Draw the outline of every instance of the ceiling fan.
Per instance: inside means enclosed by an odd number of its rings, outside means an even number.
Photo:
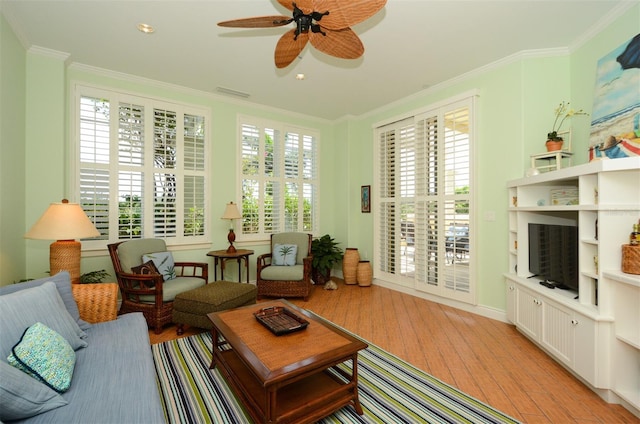
[[[325,53],[339,58],[352,59],[360,57],[364,52],[364,47],[360,39],[350,27],[369,18],[379,11],[386,4],[386,0],[276,0],[283,6],[294,13],[292,17],[282,16],[264,16],[218,22],[219,26],[228,27],[259,28],[283,26],[295,21],[296,27],[285,33],[278,41],[274,55],[276,67],[283,68],[289,65],[300,54],[309,40],[315,48]]]

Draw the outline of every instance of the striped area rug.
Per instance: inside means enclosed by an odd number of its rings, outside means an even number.
[[[369,347],[359,352],[358,367],[360,401],[365,415],[359,416],[350,405],[323,419],[318,423],[379,423],[383,424],[400,423],[518,423],[514,419],[401,360],[388,352],[368,342]],[[201,334],[153,345],[152,350],[158,377],[158,383],[168,423],[251,423],[252,421],[218,371],[209,369],[211,358],[211,334],[207,332]],[[341,365],[350,372],[351,362]]]

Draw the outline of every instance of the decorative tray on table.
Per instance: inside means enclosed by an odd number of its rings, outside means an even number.
[[[258,321],[277,336],[278,336],[298,331],[305,329],[309,323],[308,321],[298,316],[285,307],[274,306],[261,309],[253,314]]]

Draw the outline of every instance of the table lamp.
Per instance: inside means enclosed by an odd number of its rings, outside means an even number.
[[[46,211],[23,237],[30,239],[57,240],[50,245],[50,275],[54,275],[63,270],[69,271],[72,283],[80,283],[80,275],[81,243],[75,239],[96,237],[101,235],[78,203],[70,203],[66,198],[59,203],[51,203]]]
[[[235,240],[235,235],[233,225],[233,220],[242,218],[237,206],[234,202],[231,202],[226,205],[227,206],[221,219],[226,219],[230,221],[230,227],[228,235],[229,246],[226,253],[236,253],[236,248],[232,245]]]

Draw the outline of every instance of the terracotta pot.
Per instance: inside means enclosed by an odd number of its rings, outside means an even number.
[[[546,147],[548,152],[561,150],[563,145],[563,140],[547,140],[546,143]]]

